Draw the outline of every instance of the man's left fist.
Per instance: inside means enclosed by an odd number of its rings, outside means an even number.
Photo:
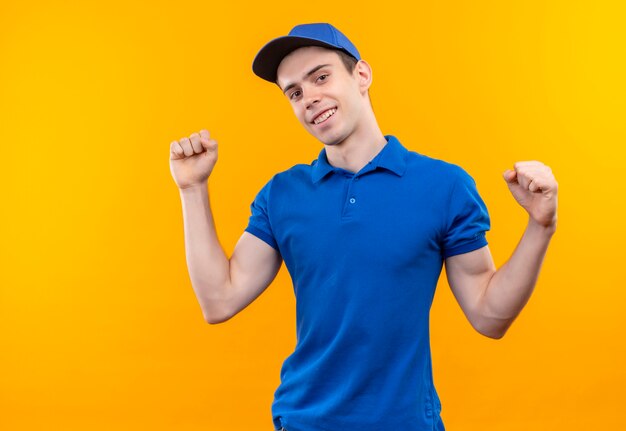
[[[557,218],[557,194],[558,184],[550,168],[542,163],[537,161],[522,161],[514,164],[514,169],[505,171],[503,176],[512,194],[519,204],[529,213],[531,220],[545,227],[555,227]]]

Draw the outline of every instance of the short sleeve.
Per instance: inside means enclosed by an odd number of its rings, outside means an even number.
[[[272,181],[271,179],[258,193],[251,205],[251,213],[248,225],[245,230],[246,231],[259,238],[275,249],[279,250],[270,224],[268,208],[269,197]]]
[[[478,193],[475,182],[471,176],[460,167],[460,172],[452,188],[450,198],[447,222],[447,229],[443,236],[442,253],[444,258],[472,251],[487,245],[485,234],[490,228],[490,219],[486,205]]]

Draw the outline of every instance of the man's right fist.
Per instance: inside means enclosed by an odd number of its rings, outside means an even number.
[[[177,141],[173,141],[170,146],[170,167],[171,173],[179,189],[182,189],[206,183],[211,172],[217,161],[217,143],[214,139],[210,139],[209,131],[203,129],[198,133],[192,133],[189,137],[185,137]]]

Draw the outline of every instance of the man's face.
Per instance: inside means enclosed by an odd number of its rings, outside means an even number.
[[[319,47],[303,47],[294,51],[284,58],[277,71],[277,83],[289,101],[297,118],[308,132],[326,145],[335,145],[342,142],[358,127],[365,99],[359,84],[357,69],[350,75],[336,52]]]

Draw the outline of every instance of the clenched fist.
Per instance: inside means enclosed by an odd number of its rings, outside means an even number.
[[[179,189],[184,189],[192,186],[201,185],[207,181],[217,161],[217,143],[214,139],[210,139],[209,131],[203,129],[198,133],[192,133],[189,137],[185,137],[177,141],[173,141],[170,146],[170,169],[173,177]]]
[[[532,220],[540,225],[547,227],[555,227],[557,216],[557,198],[558,184],[550,168],[542,163],[537,161],[525,161],[515,163],[514,170],[507,170],[502,174],[512,194],[517,201],[529,214]]]

